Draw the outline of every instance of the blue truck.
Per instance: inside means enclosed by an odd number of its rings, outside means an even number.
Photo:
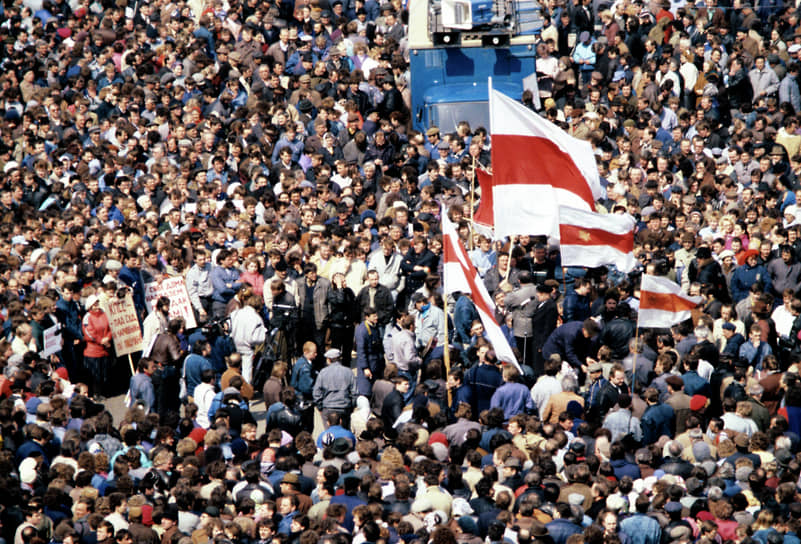
[[[539,5],[536,0],[412,0],[409,4],[409,45],[412,122],[415,129],[422,131],[434,124],[444,131],[452,131],[460,121],[468,121],[471,127],[482,126],[489,128],[487,79],[492,78],[494,88],[516,99],[520,98],[524,89],[524,79],[536,82],[536,45],[542,25]]]

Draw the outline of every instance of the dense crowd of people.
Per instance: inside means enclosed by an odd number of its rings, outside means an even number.
[[[477,126],[411,128],[407,8],[400,0],[192,1],[27,0],[0,4],[0,312],[5,336],[0,341],[0,538],[12,544],[533,544],[799,544],[801,435],[801,91],[801,10],[780,0],[668,2],[549,0],[542,6],[543,25],[536,48],[538,89],[515,98],[576,137],[591,141],[605,193],[598,210],[635,216],[637,269],[561,267],[558,246],[534,232],[503,240],[470,223],[476,200],[473,181],[477,164],[491,169],[491,133]],[[500,363],[469,293],[442,294],[442,214],[448,214],[493,300],[496,319],[520,364]],[[641,274],[664,275],[703,300],[687,321],[659,330],[636,327]],[[131,297],[141,327],[142,346],[130,359],[116,352],[108,304]],[[168,296],[146,301],[145,285],[178,277],[184,280],[193,315],[179,313]],[[112,415],[107,398],[126,392],[125,413]],[[62,346],[51,354],[55,329]]]

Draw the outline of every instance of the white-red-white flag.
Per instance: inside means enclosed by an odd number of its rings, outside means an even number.
[[[542,234],[558,237],[558,205],[591,211],[595,210],[595,202],[603,193],[592,147],[588,142],[575,138],[518,102],[490,88],[489,105],[492,143],[493,187],[493,203],[496,234],[500,237],[524,234]]]
[[[559,208],[561,262],[562,266],[571,266],[594,267],[613,264],[622,272],[629,272],[635,267],[636,261],[633,253],[635,220],[629,215],[609,214],[602,214],[563,206]]]
[[[521,371],[513,351],[494,316],[495,307],[494,302],[480,278],[457,234],[456,228],[443,212],[443,255],[444,259],[443,270],[445,295],[458,291],[467,294],[472,294],[472,299],[484,327],[488,340],[492,345],[499,360],[513,365]]]
[[[644,274],[641,281],[639,310],[638,315],[638,323],[640,327],[666,328],[686,320],[691,317],[691,311],[697,307],[702,301],[702,297],[693,297],[682,292],[679,285],[665,277],[649,275]]]
[[[481,192],[481,196],[478,207],[474,213],[473,219],[474,223],[490,226],[494,226],[493,197],[493,178],[491,174],[482,168],[476,168],[475,173]]]

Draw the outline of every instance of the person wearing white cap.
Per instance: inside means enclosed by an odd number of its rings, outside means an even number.
[[[86,345],[84,349],[84,363],[86,370],[91,377],[92,393],[98,399],[102,388],[107,383],[110,351],[112,337],[109,322],[105,312],[101,309],[98,296],[93,294],[88,297],[86,303],[87,312],[82,320],[82,328]]]

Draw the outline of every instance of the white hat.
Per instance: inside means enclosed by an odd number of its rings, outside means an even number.
[[[99,298],[95,295],[94,294],[87,297],[85,307],[87,310],[91,309],[93,305],[99,302]]]
[[[801,45],[797,44],[792,44],[787,50],[789,54],[794,55],[798,53],[798,51],[801,51]]]
[[[29,260],[30,264],[34,265],[39,259],[42,255],[46,254],[46,250],[42,248],[37,248],[30,253]]]
[[[19,470],[20,480],[22,483],[29,484],[33,483],[35,480],[37,475],[36,468],[37,464],[35,458],[29,457],[20,462]]]

